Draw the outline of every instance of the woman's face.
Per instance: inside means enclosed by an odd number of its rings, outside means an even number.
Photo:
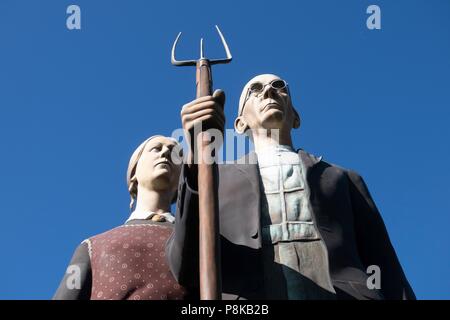
[[[181,162],[177,150],[172,152],[177,143],[174,141],[165,137],[155,137],[146,144],[136,167],[136,178],[139,185],[148,189],[161,192],[163,191],[172,192],[176,191],[181,168]]]

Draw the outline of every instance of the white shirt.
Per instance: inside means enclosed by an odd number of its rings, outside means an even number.
[[[299,156],[290,146],[284,145],[277,145],[264,148],[257,151],[258,161],[263,186],[262,195],[262,229],[263,241],[274,243],[281,241],[306,240],[312,240],[320,238],[313,221],[307,190],[307,184],[303,166]]]
[[[258,162],[262,183],[261,197],[262,201],[261,210],[261,226],[265,264],[265,276],[269,279],[279,279],[279,270],[274,271],[273,265],[287,266],[281,269],[283,282],[285,281],[288,299],[318,299],[329,298],[329,294],[335,294],[329,271],[327,250],[313,219],[313,213],[310,201],[310,192],[306,177],[306,169],[298,154],[290,146],[279,145],[257,150]],[[304,278],[309,279],[321,288],[308,285]],[[269,280],[266,289],[270,293],[273,289],[272,284]]]

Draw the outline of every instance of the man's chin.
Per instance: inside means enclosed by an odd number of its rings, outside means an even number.
[[[268,110],[263,114],[263,118],[261,122],[262,128],[267,129],[282,129],[282,128],[284,124],[284,113],[278,109],[273,108],[269,110]]]

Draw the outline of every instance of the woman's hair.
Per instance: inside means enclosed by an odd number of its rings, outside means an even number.
[[[158,137],[162,137],[170,139],[174,141],[179,145],[179,142],[175,139],[170,137],[166,137],[161,135],[155,135],[150,137],[140,144],[133,153],[130,159],[127,171],[127,178],[126,176],[128,189],[130,196],[130,209],[131,211],[135,203],[137,197],[138,183],[135,174],[137,165],[145,147],[148,142],[154,138]],[[176,199],[176,192],[173,200],[172,198],[173,203]]]

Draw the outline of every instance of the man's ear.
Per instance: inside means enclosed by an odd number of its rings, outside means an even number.
[[[236,118],[234,124],[235,129],[238,134],[244,134],[245,132],[248,128],[248,124],[247,124],[242,116],[240,116]]]
[[[301,123],[301,119],[298,113],[294,107],[292,105],[292,110],[294,111],[294,115],[293,128],[296,129],[300,127]]]

